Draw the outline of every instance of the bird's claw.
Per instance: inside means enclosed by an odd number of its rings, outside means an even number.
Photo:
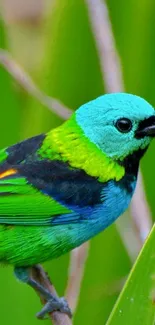
[[[60,298],[54,297],[56,298],[51,297],[53,298],[49,299],[40,312],[37,313],[37,318],[41,319],[45,319],[45,317],[47,313],[51,313],[55,311],[58,311],[67,314],[70,318],[72,317],[72,313],[67,301],[66,300],[66,299],[62,297]]]

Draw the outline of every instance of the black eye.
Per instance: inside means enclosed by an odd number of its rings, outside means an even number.
[[[126,133],[130,131],[132,128],[132,122],[127,118],[122,118],[118,120],[117,121],[115,125],[118,130],[122,133]]]

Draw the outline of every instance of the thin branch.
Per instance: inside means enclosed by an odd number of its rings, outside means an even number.
[[[75,249],[71,252],[70,263],[68,279],[68,284],[66,290],[66,297],[70,307],[73,312],[75,312],[77,305],[80,292],[81,282],[82,282],[85,264],[88,255],[89,247],[89,242],[87,242]]]
[[[132,200],[131,209],[131,213],[135,222],[136,227],[138,232],[139,232],[142,242],[145,241],[145,240],[149,233],[151,228],[152,228],[152,220],[150,215],[150,211],[149,207],[147,203],[145,194],[143,181],[141,172],[138,176],[138,181],[137,185],[136,192]]]
[[[38,266],[31,268],[33,280],[34,279],[42,285],[50,292],[55,296],[58,297],[57,293],[47,274],[45,272],[41,265],[36,265]],[[50,320],[52,321],[54,325],[72,325],[72,322],[70,318],[66,314],[56,311],[55,312],[49,313]],[[46,301],[42,299],[42,298],[37,291],[36,291],[39,296],[42,303],[45,304]]]
[[[86,0],[90,20],[98,51],[101,69],[103,78],[105,85],[106,91],[110,93],[113,92],[119,92],[124,88],[123,83],[121,64],[119,56],[116,49],[115,42],[113,34],[110,20],[107,7],[105,1],[97,0]]]
[[[110,93],[113,92],[124,92],[124,85],[121,64],[119,56],[117,51],[110,20],[107,6],[105,0],[86,0],[88,8],[89,17],[92,25],[92,30],[95,38],[99,56],[102,74],[105,85],[106,91]],[[152,221],[150,212],[149,207],[147,202],[143,185],[142,176],[140,171],[137,185],[135,193],[131,205],[131,209],[133,221],[137,228],[142,243],[143,242],[151,229]]]
[[[12,76],[18,83],[24,89],[50,110],[54,112],[59,116],[64,119],[68,119],[71,114],[72,114],[72,110],[68,108],[58,100],[47,95],[38,88],[35,84],[32,79],[24,70],[24,69],[19,66],[7,51],[0,49],[0,62],[3,66]]]

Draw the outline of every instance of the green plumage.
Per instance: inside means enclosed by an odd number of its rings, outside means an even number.
[[[91,221],[88,226],[88,220],[78,223],[79,214],[66,203],[56,199],[45,190],[47,180],[40,179],[40,174],[44,174],[44,168],[46,168],[46,162],[58,161],[69,164],[69,166],[66,177],[71,177],[71,171],[75,168],[80,168],[90,176],[97,176],[100,181],[107,180],[113,178],[119,180],[124,174],[124,168],[113,161],[108,157],[84,136],[84,133],[76,122],[74,114],[71,119],[58,128],[53,130],[43,137],[39,145],[37,136],[31,149],[31,139],[20,144],[0,151],[0,173],[0,196],[0,230],[0,260],[6,263],[11,263],[17,266],[27,266],[36,264],[58,256],[77,246],[92,236]],[[52,225],[52,218],[60,216],[66,215],[67,225],[65,219],[57,225]],[[60,171],[53,172],[50,165],[50,172],[51,182],[54,182],[54,177],[58,178]],[[73,179],[73,192],[78,196],[78,187],[75,188]],[[15,169],[15,173],[8,175],[4,173],[13,169]],[[34,170],[39,167],[38,174],[33,177]],[[63,181],[64,192],[66,191],[65,186],[67,179]],[[29,172],[25,174],[26,167],[29,166]],[[11,158],[15,156],[12,164]],[[71,218],[71,222],[67,221]]]
[[[155,116],[152,106],[139,97],[127,94],[111,94],[102,96],[78,109],[69,120],[59,127],[45,134],[32,138],[0,151],[0,262],[14,265],[16,276],[21,280],[36,288],[37,283],[32,282],[25,269],[34,265],[59,256],[83,243],[106,228],[127,209],[135,189],[139,164],[141,158],[145,152],[151,140],[155,135]],[[57,303],[57,309],[65,310],[65,302],[62,309],[62,300]],[[49,309],[48,303],[41,316],[53,308]],[[42,293],[43,288],[37,287]]]
[[[4,175],[3,179],[0,179],[0,253],[0,262],[9,263],[19,266],[26,266],[33,265],[39,262],[47,260],[51,258],[56,257],[69,250],[74,244],[67,242],[67,235],[66,238],[66,250],[64,247],[64,230],[60,229],[58,235],[59,226],[55,228],[49,225],[52,216],[56,217],[57,215],[70,213],[70,210],[66,207],[47,195],[43,193],[29,183],[26,177],[23,177],[18,173],[8,176]],[[1,168],[5,167],[7,156],[7,150],[0,150]],[[13,166],[19,166],[19,161],[18,163]],[[9,165],[7,165],[7,170],[9,170]],[[63,246],[61,249],[61,244],[63,242]],[[20,164],[24,164],[24,162],[20,162]],[[29,155],[27,157],[28,160]]]
[[[12,264],[16,266],[30,266],[59,256],[77,246],[87,238],[88,221],[87,220],[80,224],[74,222],[74,214],[76,222],[77,213],[71,210],[67,204],[60,203],[47,193],[43,193],[48,179],[44,180],[44,176],[47,162],[52,162],[58,159],[61,163],[61,154],[64,150],[63,147],[72,150],[75,145],[70,139],[71,133],[74,141],[73,128],[72,124],[72,128],[67,130],[67,137],[64,139],[69,142],[63,146],[57,146],[60,141],[60,137],[55,136],[59,132],[59,128],[42,137],[41,145],[39,142],[38,137],[34,138],[33,145],[31,147],[31,139],[6,149],[0,150],[0,246],[0,262]],[[52,218],[60,216],[66,215],[69,220],[71,215],[72,222],[63,222],[57,225],[52,225]],[[81,137],[77,138],[78,148],[82,153],[84,158],[89,157],[87,151],[83,149],[83,142]],[[61,169],[55,173],[50,165],[50,170],[51,184],[60,172],[60,179],[64,177],[61,173]],[[67,174],[70,178],[70,173],[73,169],[67,168]],[[41,163],[38,170],[38,174],[32,175]],[[94,163],[93,158],[93,150],[92,152],[92,160],[90,165]],[[64,179],[63,183],[64,191],[66,179]],[[48,159],[48,152],[50,152],[50,159]],[[28,174],[25,168],[29,168]],[[79,230],[81,233],[79,242]],[[76,133],[76,123],[75,125],[75,135]],[[90,232],[88,237],[92,236]],[[63,134],[65,134],[66,126]],[[63,144],[63,136],[61,140]]]
[[[10,184],[9,180],[0,181],[0,192],[4,191],[4,185],[5,187],[5,196],[2,196],[0,200],[0,223],[5,225],[0,225],[0,262],[11,263],[17,266],[30,265],[34,265],[40,261],[44,261],[61,254],[62,233],[57,234],[58,226],[55,228],[48,225],[53,215],[69,213],[69,210],[55,201],[37,191],[26,183],[25,179],[19,179],[13,179]],[[59,252],[55,253],[59,242]],[[56,246],[52,251],[52,245]],[[67,250],[69,243],[66,243]]]
[[[0,212],[1,217],[0,220],[1,223],[14,224],[23,224],[27,225],[36,224],[46,225],[46,220],[54,215],[55,216],[61,214],[70,213],[69,209],[66,208],[48,196],[43,194],[33,187],[27,183],[27,179],[18,177],[12,180],[8,179],[4,180],[0,180],[0,195],[3,194],[5,189],[5,196],[1,197]]]

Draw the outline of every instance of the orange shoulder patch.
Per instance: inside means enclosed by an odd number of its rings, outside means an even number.
[[[11,169],[7,170],[5,172],[1,173],[0,174],[0,179],[5,178],[5,177],[13,175],[17,173],[17,170],[15,169]]]

